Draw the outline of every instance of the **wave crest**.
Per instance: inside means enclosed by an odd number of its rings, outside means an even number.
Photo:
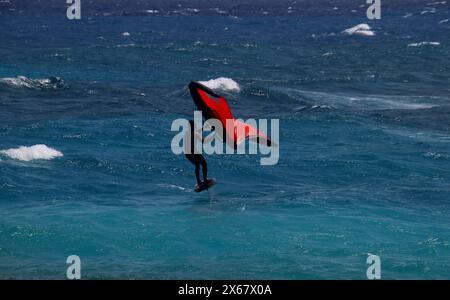
[[[408,44],[408,47],[417,47],[430,45],[431,46],[440,46],[440,43],[438,42],[421,42],[417,43],[412,43]]]
[[[52,76],[48,78],[40,79],[31,79],[24,76],[16,76],[18,77],[4,78],[0,78],[0,84],[6,85],[10,87],[19,88],[24,88],[40,90],[54,90],[67,87],[67,85],[62,78],[58,77]]]
[[[200,81],[200,83],[204,85],[213,90],[217,90],[227,92],[236,92],[240,93],[241,89],[238,83],[233,80],[234,79],[223,77],[221,77],[216,79],[212,79],[208,81]]]
[[[24,161],[41,160],[39,159],[45,160],[49,160],[53,159],[57,157],[61,157],[64,155],[58,151],[43,144],[38,144],[40,145],[35,145],[30,147],[22,146],[18,148],[13,148],[5,150],[1,150],[0,153],[5,155],[13,159]]]
[[[375,32],[371,30],[371,28],[368,24],[364,23],[363,23],[347,29],[343,31],[343,33],[349,35],[368,36],[374,36],[375,34]]]

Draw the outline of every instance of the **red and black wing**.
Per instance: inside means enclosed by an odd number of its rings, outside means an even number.
[[[198,109],[202,112],[205,119],[216,119],[220,120],[225,125],[227,119],[234,119],[230,109],[227,102],[225,98],[217,94],[213,91],[207,87],[197,82],[192,81],[189,85],[189,89],[195,103]]]
[[[205,119],[216,119],[220,121],[224,129],[224,135],[223,140],[227,141],[227,144],[236,149],[237,145],[248,139],[254,139],[257,143],[264,142],[270,146],[271,142],[269,138],[262,132],[248,124],[237,121],[233,116],[225,97],[219,95],[207,87],[197,82],[193,81],[189,85],[189,89],[195,104],[202,113]],[[232,122],[227,122],[227,120],[232,120]],[[233,126],[227,126],[227,123],[231,125]]]

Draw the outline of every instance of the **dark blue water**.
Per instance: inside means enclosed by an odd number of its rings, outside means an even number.
[[[82,259],[82,278],[190,278],[365,279],[367,253],[381,256],[383,278],[449,278],[450,258],[450,29],[448,3],[429,4],[418,1],[388,6],[379,21],[368,21],[362,4],[346,1],[294,5],[287,2],[254,6],[244,1],[241,6],[212,4],[209,8],[184,1],[181,8],[172,4],[132,5],[120,0],[115,10],[102,2],[87,5],[79,22],[65,19],[65,9],[51,0],[52,6],[30,7],[23,2],[0,5],[0,149],[5,150],[44,144],[48,147],[40,156],[54,148],[63,155],[49,160],[36,159],[30,147],[18,150],[19,155],[31,155],[30,160],[0,153],[0,278],[66,278],[66,258],[74,253]],[[211,176],[219,181],[211,193],[195,194],[193,167],[183,156],[175,156],[170,149],[172,120],[179,118],[192,118],[194,105],[185,86],[192,80],[208,80],[223,77],[230,78],[240,85],[241,92],[224,91],[235,115],[244,118],[280,118],[280,162],[274,166],[260,166],[259,155],[207,156]],[[341,31],[361,23],[369,24],[376,36],[345,35]]]

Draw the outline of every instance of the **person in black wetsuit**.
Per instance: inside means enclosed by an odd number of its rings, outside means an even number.
[[[190,126],[190,130],[186,133],[185,140],[186,142],[186,138],[190,139],[190,149],[185,142],[185,156],[191,163],[195,165],[195,173],[198,187],[207,181],[207,164],[205,159],[202,154],[195,154],[194,149],[195,151],[195,137],[203,142],[204,140],[199,132],[195,132],[194,127],[194,120],[189,121]],[[200,180],[200,165],[202,168],[203,181]]]

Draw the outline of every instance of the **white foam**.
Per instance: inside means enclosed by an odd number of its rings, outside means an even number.
[[[432,7],[434,8],[427,8],[419,14],[423,15],[428,14],[432,13],[430,14],[435,14],[436,12],[436,8]]]
[[[418,47],[427,45],[436,46],[440,46],[440,43],[438,42],[421,42],[417,43],[412,43],[408,44],[408,47]]]
[[[450,158],[450,155],[446,154],[437,153],[433,152],[427,152],[423,155],[426,157],[434,159],[446,159]]]
[[[3,154],[13,159],[24,161],[29,161],[42,159],[43,160],[49,160],[53,159],[57,157],[61,157],[64,155],[58,151],[43,144],[38,144],[40,145],[35,145],[30,147],[22,146],[18,148],[14,148],[6,150],[0,150],[0,154]]]
[[[156,185],[162,188],[175,189],[177,189],[181,191],[188,191],[190,190],[183,187],[171,184],[158,184]]]
[[[445,20],[441,20],[439,23],[439,24],[448,23],[450,19],[443,19]]]
[[[227,14],[227,11],[219,9],[220,8],[216,8],[212,9],[212,10],[219,14]]]
[[[213,90],[218,90],[228,92],[240,92],[241,90],[239,84],[232,79],[230,78],[221,77],[216,79],[212,79],[208,81],[200,81],[200,83],[204,85]]]
[[[130,33],[128,32],[124,32],[123,31],[122,36],[130,36]]]
[[[42,79],[31,79],[24,76],[16,76],[18,77],[4,78],[0,78],[0,83],[3,83],[13,87],[23,87],[33,89],[43,89],[52,88],[54,89],[59,87],[64,86],[64,82],[61,78],[55,77],[46,78]]]
[[[371,28],[368,24],[364,23],[363,23],[347,29],[343,31],[343,33],[349,35],[368,36],[374,36],[375,34],[375,32],[371,30]]]
[[[11,86],[20,87],[34,88],[34,81],[24,76],[17,76],[19,77],[11,78],[2,78],[1,77],[0,82],[5,83]],[[43,81],[47,79],[38,79],[40,80],[36,80],[36,82],[42,83],[46,83]]]

